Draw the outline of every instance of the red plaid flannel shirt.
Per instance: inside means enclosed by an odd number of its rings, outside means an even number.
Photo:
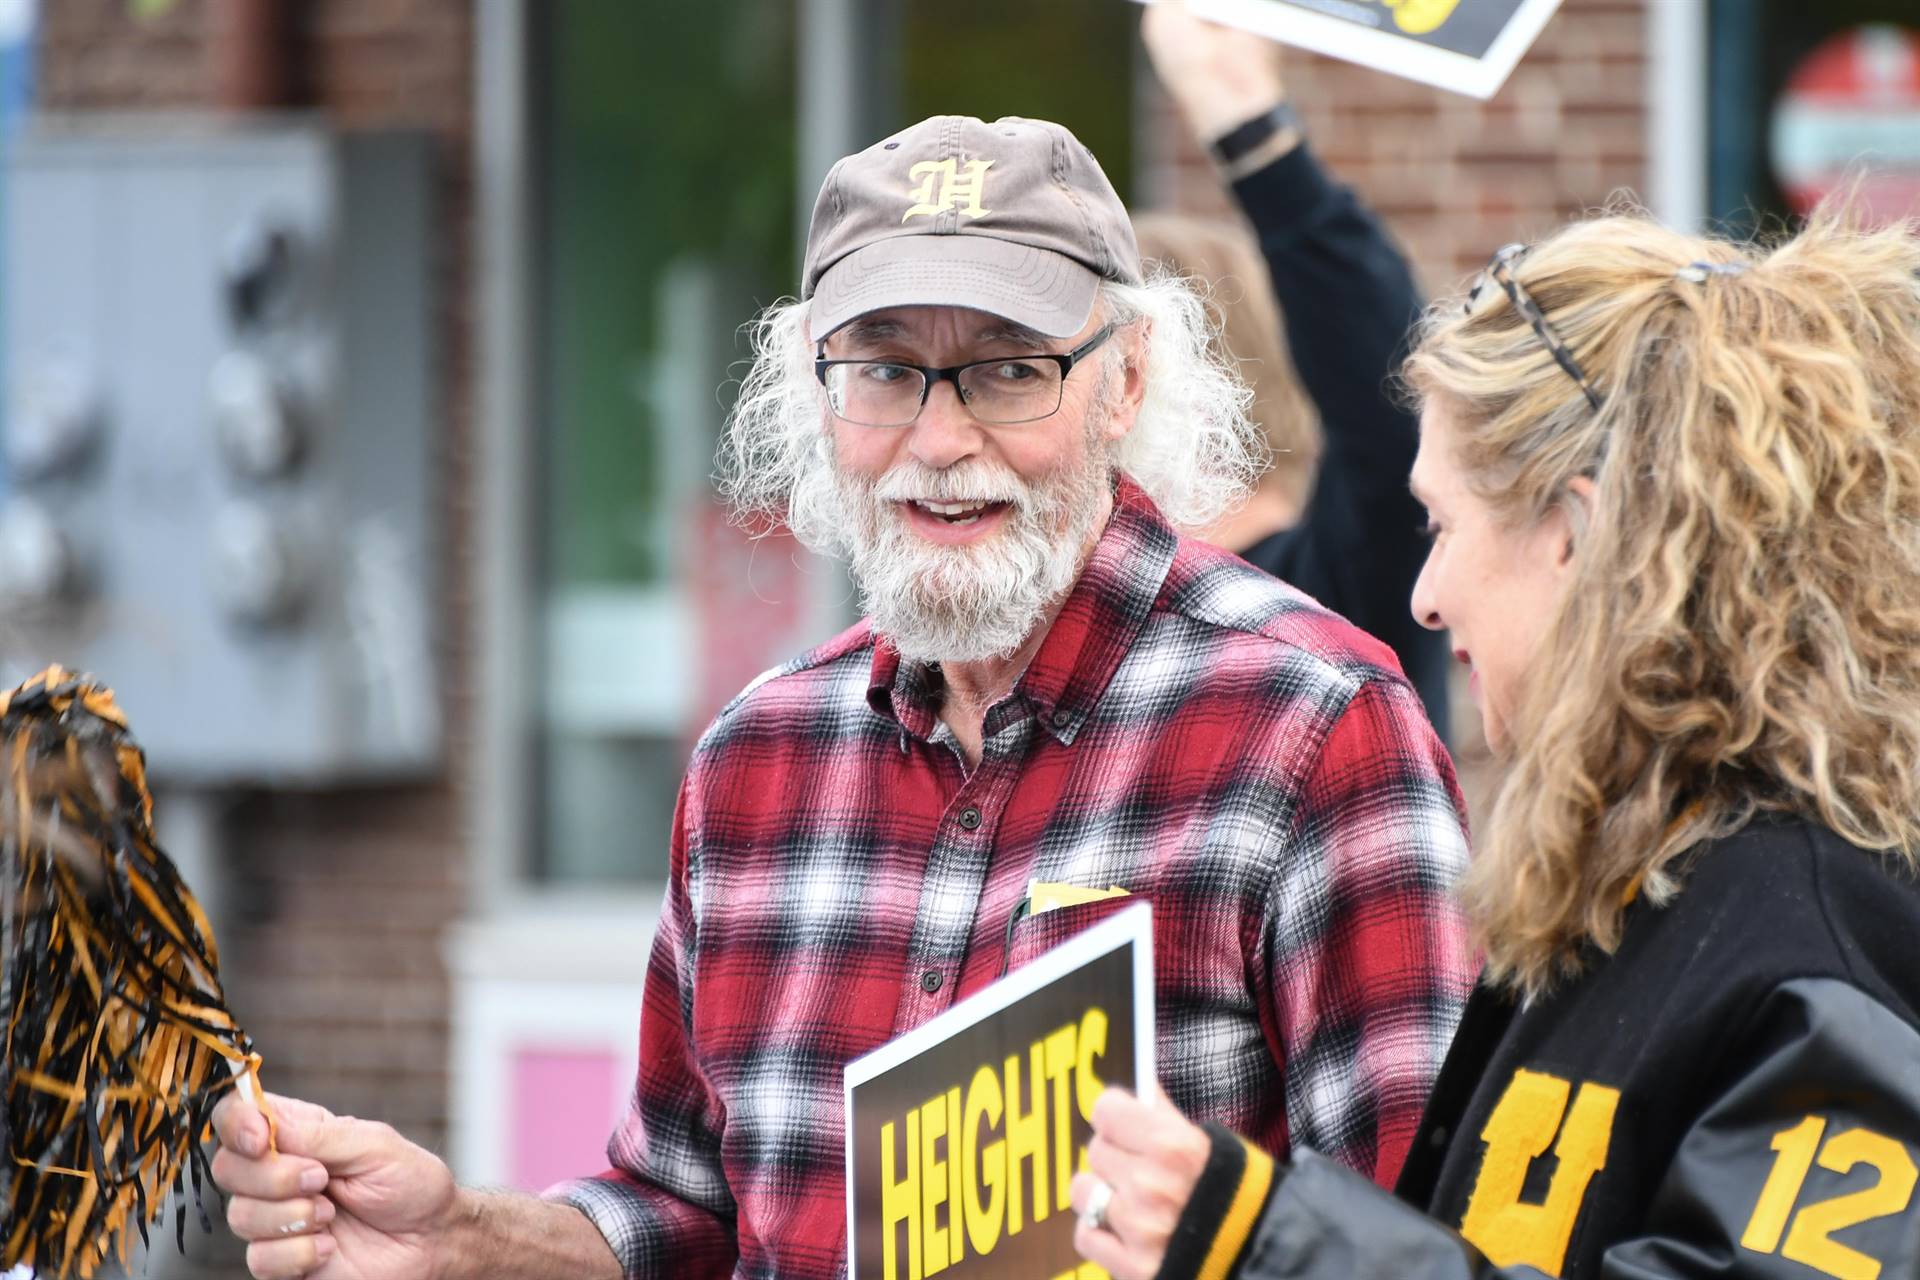
[[[984,720],[984,757],[970,775],[938,712],[938,673],[902,663],[864,624],[759,680],[724,710],[698,746],[683,785],[672,845],[670,890],[648,972],[635,1102],[609,1144],[610,1173],[554,1189],[598,1224],[630,1276],[826,1277],[846,1274],[842,1068],[1121,905],[1120,899],[1051,911],[1007,927],[1031,880],[1124,888],[1154,904],[1159,1060],[1164,1090],[1189,1116],[1220,1121],[1277,1153],[1305,1144],[1389,1185],[1398,1171],[1474,976],[1474,963],[1449,888],[1466,861],[1462,808],[1450,762],[1386,647],[1239,559],[1177,537],[1137,487],[1121,481],[1114,517],[1029,669]]]

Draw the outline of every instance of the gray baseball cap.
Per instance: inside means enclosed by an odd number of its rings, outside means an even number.
[[[812,300],[809,328],[816,342],[859,316],[885,308],[914,305],[967,307],[990,313],[1053,337],[1071,336],[1087,324],[1101,279],[1137,285],[1143,279],[1140,257],[1126,209],[1090,151],[1060,124],[1008,116],[990,123],[964,116],[935,116],[836,163],[823,184],[810,221],[801,296]]]

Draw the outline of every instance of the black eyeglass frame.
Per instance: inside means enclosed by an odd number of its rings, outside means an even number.
[[[1603,407],[1603,399],[1567,346],[1550,324],[1543,310],[1519,282],[1514,273],[1514,266],[1531,246],[1515,241],[1496,251],[1467,296],[1463,310],[1471,318],[1488,279],[1499,283],[1517,312],[1529,322],[1557,364],[1580,388],[1592,409],[1597,412]]]
[[[1031,417],[1006,421],[996,421],[975,417],[986,425],[1019,425],[1044,420],[1057,413],[1064,398],[1065,382],[1072,369],[1113,335],[1117,326],[1108,322],[1082,343],[1067,353],[1031,353],[993,357],[946,367],[921,366],[898,360],[815,358],[816,379],[826,389],[829,372],[834,366],[881,365],[920,373],[923,386],[914,416],[903,422],[891,424],[869,424],[846,418],[834,409],[835,416],[854,425],[881,430],[890,430],[911,426],[924,410],[935,385],[942,381],[951,382],[962,405],[973,411],[969,396],[959,381],[961,373],[973,368],[1017,361],[1051,361],[1059,366],[1061,399],[1048,412]],[[824,352],[824,340],[819,349]]]

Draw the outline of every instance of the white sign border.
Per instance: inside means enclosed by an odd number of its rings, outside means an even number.
[[[1560,6],[1562,0],[1524,0],[1482,59],[1477,59],[1310,10],[1266,0],[1187,0],[1187,7],[1198,17],[1254,32],[1285,43],[1484,100],[1493,97]]]
[[[1133,961],[1136,1091],[1157,1087],[1155,1001],[1151,903],[1144,902],[1126,907],[1062,943],[917,1028],[846,1065],[843,1071],[843,1112],[848,1280],[858,1280],[858,1244],[855,1232],[855,1186],[852,1095],[855,1088],[982,1021],[1058,979],[1132,942]]]

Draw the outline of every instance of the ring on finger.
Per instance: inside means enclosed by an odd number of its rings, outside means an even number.
[[[1114,1189],[1106,1181],[1096,1179],[1090,1190],[1086,1207],[1080,1217],[1081,1223],[1093,1230],[1108,1230],[1107,1214],[1114,1195]]]

